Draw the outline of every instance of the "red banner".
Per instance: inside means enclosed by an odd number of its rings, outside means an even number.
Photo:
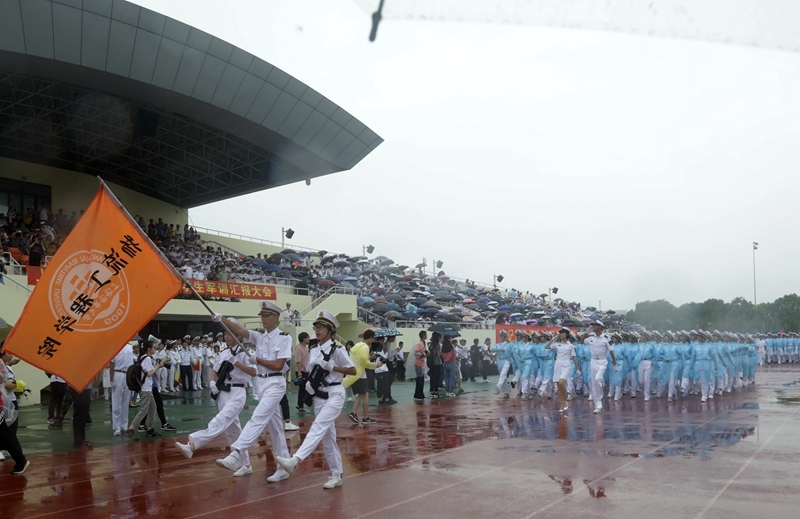
[[[500,343],[500,331],[504,330],[508,333],[508,341],[513,342],[517,340],[516,335],[517,331],[523,331],[529,334],[535,331],[541,333],[545,331],[556,332],[563,327],[559,326],[543,326],[525,325],[503,324],[495,324],[496,336],[496,341]],[[573,333],[577,332],[579,328],[573,327],[569,327]]]
[[[276,291],[275,286],[271,285],[248,283],[230,282],[203,280],[193,280],[190,283],[199,294],[205,296],[214,297],[248,299],[276,300]],[[187,288],[183,288],[182,294],[187,295],[191,295],[191,291]]]

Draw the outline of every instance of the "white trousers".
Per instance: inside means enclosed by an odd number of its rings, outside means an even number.
[[[210,387],[209,383],[210,381],[210,366],[206,365],[201,365],[201,375],[203,387]]]
[[[188,437],[196,450],[201,448],[219,435],[224,433],[230,446],[239,438],[242,431],[239,419],[239,414],[245,405],[246,397],[246,388],[233,387],[229,392],[221,391],[217,399],[218,413],[209,423],[206,429],[192,433]],[[248,450],[241,451],[241,460],[243,465],[250,465]]]
[[[231,445],[231,449],[241,452],[255,444],[265,428],[268,428],[271,437],[274,456],[289,457],[289,452],[286,444],[283,421],[280,408],[280,403],[286,391],[286,382],[284,376],[279,377],[261,378],[256,378],[256,391],[259,396],[259,402],[250,419],[247,423],[236,441]],[[286,473],[279,465],[277,473],[282,474]]]
[[[313,401],[314,405],[315,418],[302,444],[295,455],[302,460],[308,457],[316,448],[322,442],[324,456],[333,476],[340,476],[343,472],[342,458],[337,443],[335,422],[342,410],[345,399],[345,392],[341,385],[324,388],[329,394],[328,400],[314,397]]]
[[[202,388],[201,377],[202,369],[202,365],[200,370],[195,370],[193,365],[192,364],[193,386],[195,390],[199,390]]]
[[[160,392],[170,391],[171,387],[167,384],[168,372],[167,368],[161,367],[157,372],[157,379],[158,387]]]
[[[123,431],[128,428],[129,420],[129,408],[131,393],[127,386],[125,373],[117,372],[114,375],[112,398],[112,431]]]
[[[649,360],[641,360],[638,369],[638,375],[640,383],[643,385],[643,389],[644,397],[648,400],[651,396],[651,383],[653,368],[652,362]]]
[[[507,381],[508,373],[511,367],[511,363],[508,361],[504,361],[500,371],[499,378],[497,385],[497,389],[502,392],[506,394],[510,392],[509,386]]]
[[[167,370],[166,382],[165,380],[166,385],[164,389],[166,391],[175,391],[174,380],[175,372],[176,368],[174,364]],[[161,390],[161,387],[158,388]]]
[[[607,359],[596,359],[592,358],[590,365],[590,394],[594,403],[597,408],[602,408],[602,403],[604,380],[604,376],[608,363]]]

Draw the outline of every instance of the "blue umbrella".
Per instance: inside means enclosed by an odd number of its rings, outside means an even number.
[[[392,302],[391,302],[387,304],[390,308],[396,311],[402,311],[402,307],[396,303]]]
[[[348,276],[344,278],[344,281],[358,281],[358,278],[352,276]]]
[[[254,264],[262,268],[269,268],[270,266],[267,262],[262,259],[258,258],[256,258],[251,260]]]
[[[490,301],[491,300],[487,297],[481,297],[476,301],[479,303],[489,303]]]
[[[266,270],[267,270],[274,273],[280,272],[282,269],[279,265],[272,264],[268,264],[266,268]]]
[[[507,305],[503,305],[499,307],[498,306],[498,310],[503,311],[508,311],[512,309],[512,307]]]
[[[439,310],[435,308],[422,308],[417,310],[417,314],[422,315],[432,315],[436,314]]]
[[[403,318],[407,320],[415,320],[420,316],[415,312],[405,312],[407,313],[403,313]]]
[[[359,297],[357,300],[357,304],[360,305],[373,304],[375,303],[374,299],[370,297],[365,296],[363,297]]]

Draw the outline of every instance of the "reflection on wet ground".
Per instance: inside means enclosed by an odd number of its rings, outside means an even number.
[[[156,516],[162,518],[232,515],[238,517],[325,515],[326,519],[378,516],[418,518],[421,513],[439,518],[504,516],[521,519],[575,515],[634,517],[653,513],[653,502],[670,517],[794,517],[800,502],[795,487],[800,471],[794,459],[800,436],[796,406],[784,405],[779,399],[800,399],[799,368],[758,371],[758,385],[701,404],[697,397],[670,403],[658,398],[646,403],[640,398],[607,403],[604,411],[596,416],[584,398],[571,401],[568,416],[561,417],[553,404],[499,399],[486,392],[417,405],[403,404],[374,410],[377,425],[356,425],[341,416],[336,428],[345,469],[343,488],[328,491],[320,489],[329,474],[321,449],[312,454],[287,481],[269,485],[264,479],[276,469],[269,444],[264,439],[250,451],[254,474],[240,479],[213,464],[228,451],[221,438],[187,460],[174,447],[174,438],[116,444],[31,457],[30,471],[21,477],[0,476],[0,504],[5,518],[26,519],[59,515],[57,519]],[[208,418],[207,403],[201,398],[196,409],[188,408],[182,428],[195,429]],[[311,423],[313,417],[299,420],[301,432],[286,436],[291,451],[297,450]]]

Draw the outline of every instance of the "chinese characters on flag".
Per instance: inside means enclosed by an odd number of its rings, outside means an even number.
[[[276,291],[274,286],[270,285],[247,283],[200,280],[189,281],[198,294],[205,296],[213,297],[247,299],[276,300]],[[189,288],[185,287],[182,292],[185,295],[191,295]]]
[[[5,349],[36,367],[59,376],[77,390],[82,390],[119,351],[123,345],[159,312],[161,308],[182,289],[184,281],[142,232],[106,186],[102,185],[89,207],[42,274],[19,319],[6,341]]]

